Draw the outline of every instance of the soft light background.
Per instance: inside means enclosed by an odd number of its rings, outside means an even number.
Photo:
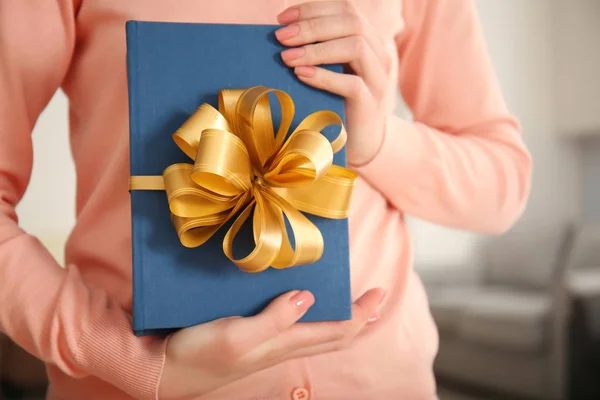
[[[528,207],[519,225],[578,217],[600,217],[600,185],[600,175],[593,173],[600,170],[600,139],[593,139],[595,134],[600,138],[600,111],[594,108],[599,103],[600,81],[597,76],[600,69],[600,53],[588,51],[598,44],[600,36],[600,0],[478,0],[477,4],[491,55],[508,104],[521,120],[525,139],[534,157],[535,168],[532,192]],[[58,260],[62,262],[62,246],[74,223],[75,181],[68,141],[68,106],[65,96],[59,91],[41,116],[33,132],[35,160],[31,184],[18,208],[21,226],[44,241]],[[484,238],[474,234],[446,229],[422,221],[410,220],[418,268],[430,271],[476,265],[478,242]],[[400,107],[398,112],[406,116],[408,112]]]

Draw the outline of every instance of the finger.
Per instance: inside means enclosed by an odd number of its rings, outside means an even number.
[[[227,342],[231,344],[236,349],[235,353],[240,354],[244,354],[270,339],[275,337],[289,328],[301,318],[314,303],[314,296],[308,291],[293,291],[280,296],[271,302],[262,312],[255,316],[246,318],[241,318],[231,321],[228,325],[227,330],[224,334]]]
[[[300,21],[279,29],[275,32],[277,39],[283,44],[287,46],[297,46],[349,36],[362,34],[364,29],[361,18],[356,15],[333,15]]]
[[[338,73],[320,67],[308,66],[301,66],[294,69],[296,76],[305,83],[313,87],[327,91],[345,97],[345,98],[358,101],[365,96],[370,95],[367,87],[363,79],[357,75]]]
[[[376,56],[372,49],[361,36],[350,36],[319,43],[312,44],[297,48],[285,50],[281,55],[285,63],[290,67],[303,66],[314,66],[323,64],[348,63],[353,70],[364,79],[368,87],[377,94],[385,89],[385,72],[382,65],[376,58]]]
[[[377,34],[374,29],[364,17],[356,13],[350,14],[339,14],[314,18],[310,19],[300,20],[276,31],[276,35],[279,41],[286,46],[293,47],[350,36],[362,36],[367,43],[373,50],[377,58],[382,64],[386,72],[389,68],[391,59],[385,48],[383,42]]]
[[[272,360],[280,360],[298,357],[302,354],[315,354],[332,351],[346,345],[361,332],[367,323],[377,317],[377,309],[385,297],[385,291],[381,289],[372,289],[355,302],[352,308],[352,320],[344,321],[309,323],[300,323],[293,326],[272,340],[258,347],[257,352]]]
[[[351,14],[356,12],[354,5],[349,1],[314,1],[300,4],[288,8],[278,15],[278,22],[282,24],[289,24],[297,21],[332,15],[345,14]]]

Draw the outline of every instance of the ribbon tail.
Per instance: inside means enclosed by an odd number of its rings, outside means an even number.
[[[291,245],[284,218],[284,214],[281,209],[271,202],[267,202],[267,204],[272,210],[276,217],[279,228],[282,234],[281,245],[278,254],[270,266],[276,269],[283,269],[292,265],[295,253]],[[255,217],[254,228],[255,241],[260,233],[259,226],[260,228],[260,223]]]
[[[273,209],[266,201],[259,190],[254,190],[254,199],[238,217],[226,234],[223,243],[223,250],[226,255],[240,270],[251,273],[262,272],[270,266],[276,258],[281,248],[282,238],[283,233],[277,220],[277,216]],[[260,226],[255,229],[255,246],[251,253],[242,259],[235,259],[233,255],[233,242],[239,231],[242,226],[248,218],[254,207],[256,207],[254,221]]]
[[[323,253],[324,243],[321,233],[317,227],[305,216],[284,199],[270,189],[265,189],[265,197],[270,201],[272,205],[278,208],[279,223],[282,230],[282,245],[278,254],[271,264],[272,268],[282,269],[300,265],[313,263],[320,259]],[[286,216],[290,225],[294,238],[295,245],[293,250],[290,243],[283,218],[282,213]]]

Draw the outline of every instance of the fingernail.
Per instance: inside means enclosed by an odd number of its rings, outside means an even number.
[[[316,72],[316,68],[309,66],[303,66],[299,67],[295,67],[294,71],[296,75],[303,77],[311,78],[315,76]]]
[[[287,9],[280,14],[279,14],[277,18],[280,24],[289,24],[295,21],[299,18],[300,10],[297,8],[293,7]]]
[[[290,302],[293,306],[295,308],[300,311],[304,311],[314,304],[314,298],[309,291],[304,290],[296,294],[290,298]]]
[[[289,25],[280,29],[275,32],[275,34],[278,40],[281,41],[289,39],[295,36],[299,33],[300,29],[299,25],[295,24],[291,25]]]
[[[376,314],[367,320],[367,324],[372,324],[376,323],[379,319],[379,316],[376,312]]]
[[[281,53],[281,56],[284,61],[291,61],[300,58],[304,56],[306,52],[306,50],[303,46],[298,48],[294,48],[286,50]]]

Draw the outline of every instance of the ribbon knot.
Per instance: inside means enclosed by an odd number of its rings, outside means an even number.
[[[162,176],[131,176],[130,190],[166,190],[172,221],[182,244],[187,247],[201,246],[220,228],[235,215],[239,215],[226,234],[223,243],[224,254],[240,269],[247,272],[259,272],[271,266],[278,269],[316,262],[322,255],[324,243],[320,231],[302,212],[328,218],[339,219],[347,217],[356,174],[347,169],[333,164],[333,155],[346,144],[346,132],[339,116],[331,111],[318,111],[306,117],[288,137],[288,131],[294,117],[294,103],[286,92],[259,86],[247,89],[223,90],[219,92],[219,110],[203,103],[173,135],[173,139],[180,149],[193,160],[194,164],[177,163],[167,167]],[[234,259],[232,252],[234,238],[253,210],[253,233],[255,246],[251,253],[242,259]],[[268,93],[276,95],[281,109],[281,118],[278,130],[274,130]],[[321,131],[329,125],[337,125],[341,128],[338,137],[330,143]],[[290,243],[284,217],[288,220],[294,236],[294,248]]]
[[[265,184],[263,177],[259,175],[255,175],[254,182],[255,185],[260,186],[264,186]]]

